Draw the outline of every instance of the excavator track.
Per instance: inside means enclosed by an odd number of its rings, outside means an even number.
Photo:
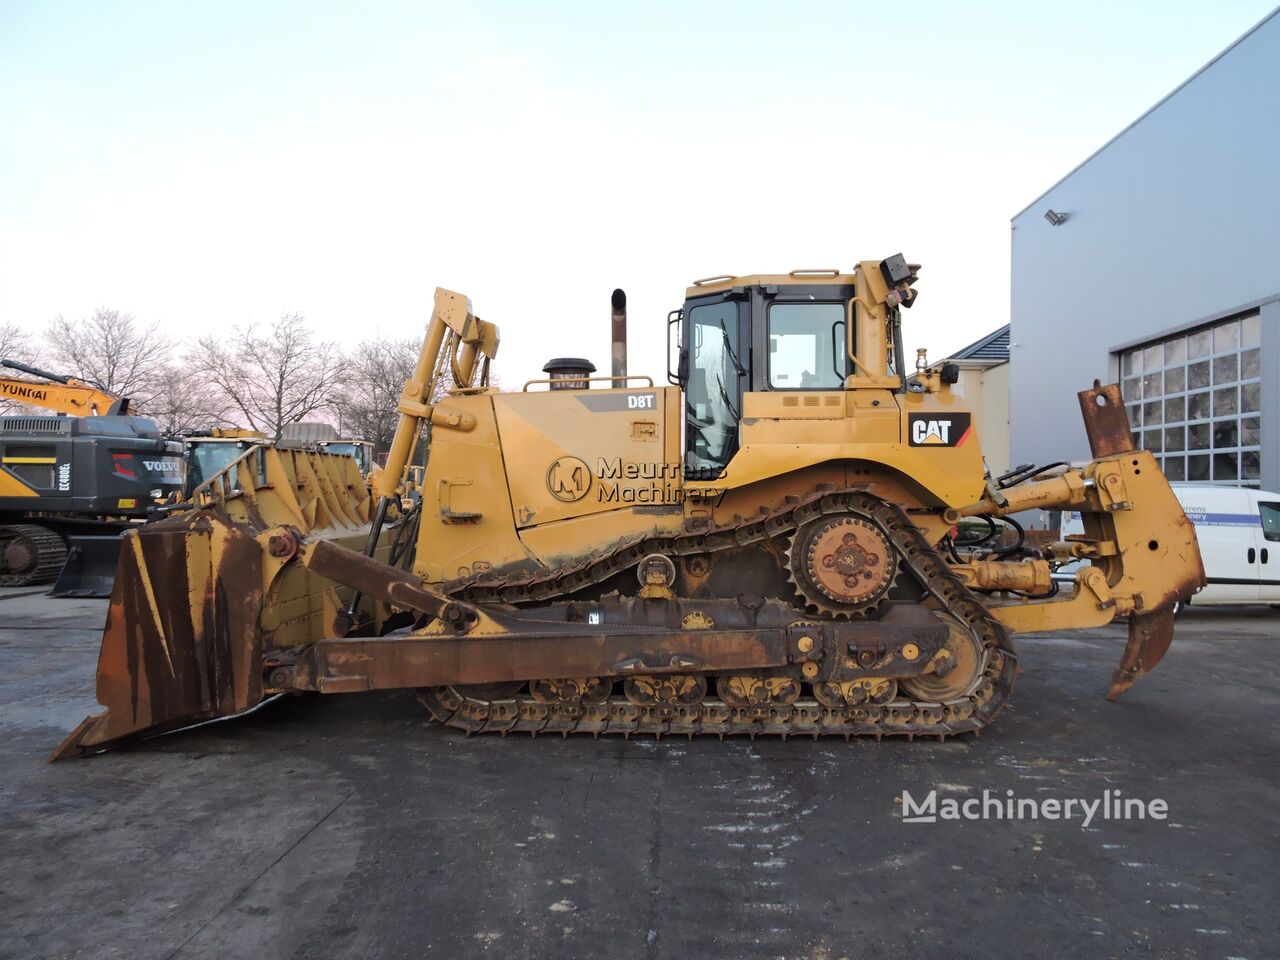
[[[637,703],[615,692],[596,703],[581,697],[551,704],[532,697],[527,690],[474,691],[450,687],[423,688],[417,694],[437,721],[469,733],[498,733],[683,736],[701,735],[887,737],[944,737],[980,731],[1010,698],[1017,663],[1007,629],[987,611],[901,509],[860,490],[816,493],[761,516],[702,533],[629,542],[575,566],[534,577],[498,580],[473,579],[452,584],[449,593],[472,602],[528,603],[554,598],[597,584],[652,553],[689,557],[787,536],[805,522],[826,515],[859,515],[870,518],[888,538],[900,563],[927,588],[926,605],[950,617],[981,647],[980,676],[964,694],[942,703],[899,697],[885,703],[826,705],[817,699],[810,684],[794,701],[734,706],[713,695],[694,703]],[[709,681],[704,688],[713,692],[719,685]]]
[[[24,586],[40,584],[55,580],[67,560],[67,546],[58,534],[47,528],[36,524],[14,524],[0,527],[0,586]]]

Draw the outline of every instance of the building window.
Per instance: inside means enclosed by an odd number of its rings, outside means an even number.
[[[1119,353],[1122,390],[1136,445],[1155,454],[1169,480],[1255,486],[1260,485],[1261,335],[1260,315],[1251,313]]]

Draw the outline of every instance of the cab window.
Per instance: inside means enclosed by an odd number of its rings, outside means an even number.
[[[249,445],[239,442],[196,442],[188,448],[187,470],[185,490],[188,494],[196,488],[223,470],[244,453]]]
[[[741,340],[738,304],[725,301],[693,307],[689,315],[689,368],[685,394],[686,408],[687,467],[695,469],[723,468],[736,452],[738,426],[741,415],[742,389],[741,378],[748,374],[739,353]]]
[[[769,364],[769,385],[775,389],[838,389],[843,387],[848,372],[846,311],[844,303],[773,303],[768,312]]]
[[[1258,506],[1261,518],[1264,538],[1269,541],[1280,541],[1280,503],[1272,502],[1260,502]]]

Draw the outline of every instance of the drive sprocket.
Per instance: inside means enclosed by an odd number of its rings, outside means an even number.
[[[898,556],[888,536],[867,517],[851,513],[844,515],[820,517],[800,526],[792,536],[787,556],[789,576],[799,595],[808,606],[836,618],[871,615],[892,589],[898,573]]]

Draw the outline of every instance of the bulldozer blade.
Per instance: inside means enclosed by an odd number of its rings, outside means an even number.
[[[260,615],[262,603],[262,551],[253,536],[223,519],[203,511],[128,532],[123,538],[98,666],[97,699],[107,710],[87,718],[52,752],[51,760],[92,753],[139,733],[159,733],[210,719],[238,714],[258,704],[263,698]]]
[[[105,598],[111,596],[122,542],[121,533],[107,535],[71,535],[67,537],[68,555],[62,570],[48,596],[61,598]]]
[[[96,694],[105,711],[85,719],[52,754],[50,760],[97,752],[131,737],[158,734],[244,713],[264,701],[263,646],[294,646],[320,639],[340,600],[331,584],[291,561],[299,538],[333,539],[352,544],[365,544],[369,533],[368,490],[351,456],[256,446],[201,485],[191,499],[196,506],[127,531],[122,537],[98,665]]]
[[[1107,697],[1112,702],[1133,686],[1136,679],[1154,668],[1167,652],[1173,640],[1174,626],[1174,610],[1171,605],[1149,613],[1131,613],[1129,621],[1129,635],[1119,668],[1115,671]]]

